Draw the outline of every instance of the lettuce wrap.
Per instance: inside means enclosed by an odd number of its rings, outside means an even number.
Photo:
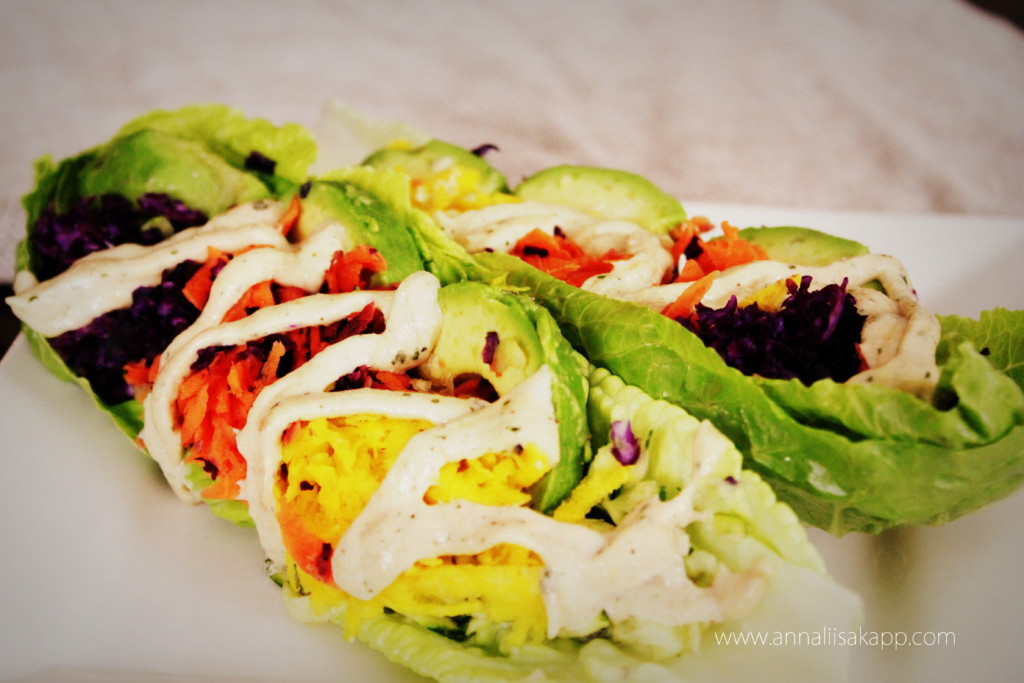
[[[596,364],[716,425],[742,449],[748,462],[805,521],[837,535],[852,531],[877,532],[891,527],[943,523],[1003,497],[1018,489],[1024,472],[1024,396],[1020,385],[982,354],[985,348],[998,348],[1004,357],[1019,354],[1024,317],[1020,312],[994,310],[982,318],[987,324],[944,326],[939,358],[942,373],[939,385],[944,404],[930,404],[898,390],[883,387],[844,385],[823,379],[808,387],[797,380],[772,380],[748,377],[725,364],[721,357],[675,321],[630,303],[615,301],[574,288],[505,256],[489,255],[480,260],[507,273],[509,282],[525,287],[555,314],[568,338]]]
[[[267,421],[263,439],[260,493],[250,494],[261,539],[282,584],[290,612],[300,620],[332,623],[411,670],[439,681],[595,680],[730,680],[745,674],[764,680],[845,680],[848,652],[845,648],[744,646],[731,640],[752,632],[851,632],[860,622],[860,601],[829,579],[799,520],[755,473],[743,469],[740,453],[714,428],[598,369],[590,371],[586,410],[594,456],[562,502],[545,516],[530,493],[530,471],[559,451],[547,365],[487,406],[409,394],[390,400],[367,388],[281,401]]]
[[[26,237],[17,248],[14,311],[19,314],[20,295],[39,283],[55,279],[84,257],[121,245],[154,246],[187,229],[198,227],[234,208],[247,206],[254,211],[243,221],[269,222],[277,207],[266,203],[293,191],[303,180],[317,150],[310,132],[295,124],[277,126],[263,119],[247,119],[241,112],[221,105],[194,105],[171,111],[153,111],[126,124],[110,141],[57,163],[47,156],[37,161],[35,189],[23,198],[27,221]],[[194,320],[199,311],[179,294],[197,266],[168,263],[168,272],[146,282],[125,314],[109,314],[90,328],[88,319],[80,327],[59,330],[64,336],[42,333],[26,323],[21,327],[33,351],[47,369],[62,379],[76,380],[130,437],[141,429],[141,415],[121,374],[129,362],[152,362],[172,338]],[[276,244],[281,241],[265,234],[257,241]],[[90,303],[87,296],[81,296],[78,304]]]
[[[1024,312],[999,309],[984,312],[977,320],[936,316],[919,308],[909,277],[891,257],[874,255],[863,245],[806,228],[726,228],[725,236],[704,240],[704,230],[644,179],[614,170],[561,167],[541,172],[511,190],[476,183],[464,150],[420,176],[410,175],[412,194],[430,219],[419,222],[419,238],[427,265],[445,276],[497,280],[522,288],[549,309],[575,347],[591,361],[656,397],[674,402],[701,419],[709,419],[741,449],[748,462],[806,522],[839,535],[852,531],[875,533],[891,527],[944,523],[1018,490],[1024,473],[1024,395],[1020,368],[1024,337]],[[877,299],[885,301],[885,315],[907,319],[905,335],[875,344],[859,337],[866,317],[857,307]],[[635,280],[636,268],[620,267],[639,247],[638,230],[661,240],[661,250],[671,255],[668,273],[658,260],[644,281]],[[764,270],[767,262],[778,262],[740,302],[724,285],[733,272]],[[438,170],[464,180],[454,198],[436,190]],[[367,164],[387,163],[411,174],[423,168],[380,153],[367,158]],[[591,241],[581,250],[570,242],[580,236]],[[427,152],[423,146],[404,153],[415,158]],[[917,335],[927,343],[911,344]]]
[[[264,199],[235,206],[202,226],[184,229],[153,245],[119,245],[81,258],[59,275],[21,292],[11,302],[28,327],[48,336],[59,350],[65,352],[69,335],[84,348],[76,354],[86,362],[84,383],[103,400],[107,397],[90,372],[95,346],[81,340],[80,328],[103,332],[102,344],[119,350],[129,345],[124,335],[143,335],[154,356],[124,360],[110,373],[129,398],[109,408],[135,442],[157,461],[173,490],[185,501],[207,503],[216,514],[239,524],[251,524],[244,501],[238,499],[238,483],[245,478],[246,460],[237,448],[235,433],[245,425],[251,405],[262,391],[334,343],[354,335],[379,333],[387,319],[371,297],[354,311],[341,306],[339,314],[303,313],[312,308],[307,298],[322,298],[347,292],[390,289],[423,267],[407,225],[409,208],[401,203],[403,180],[390,173],[349,168],[307,181],[279,201]],[[161,305],[152,308],[161,324],[168,315],[168,299],[192,314],[170,325],[140,330],[139,304],[151,290],[161,293]],[[181,272],[186,277],[170,279],[166,274]],[[126,317],[131,325],[116,324]]]

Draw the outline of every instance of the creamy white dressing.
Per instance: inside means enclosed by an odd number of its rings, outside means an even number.
[[[633,618],[656,621],[670,626],[698,622],[718,622],[746,612],[761,599],[766,571],[760,564],[739,576],[722,569],[712,587],[700,588],[688,578],[684,560],[691,546],[684,527],[702,517],[692,507],[693,486],[665,503],[654,496],[640,504],[616,527],[608,531],[556,520],[526,507],[484,505],[462,500],[430,505],[423,498],[445,464],[532,443],[544,454],[558,454],[558,433],[552,405],[550,370],[545,366],[497,402],[415,435],[407,444],[371,500],[337,544],[332,560],[332,573],[338,586],[355,597],[370,600],[418,560],[445,555],[479,553],[499,543],[516,544],[536,552],[543,561],[542,593],[547,613],[549,637],[588,634],[602,613],[615,621]],[[723,437],[694,439],[697,449],[720,449]]]
[[[438,300],[439,280],[429,272],[421,271],[409,275],[394,292],[389,309],[385,312],[386,326],[381,334],[352,336],[329,346],[297,369],[265,388],[254,401],[244,426],[237,436],[237,446],[247,460],[259,457],[262,434],[273,410],[278,403],[292,397],[326,392],[337,379],[364,365],[377,370],[404,372],[422,363],[435,346],[441,327],[441,312]],[[365,296],[384,298],[389,292],[355,292],[344,295],[322,295],[334,298]],[[243,497],[248,496],[249,477],[243,483]]]
[[[600,256],[613,249],[630,257],[613,263],[611,272],[589,278],[582,285],[582,289],[609,296],[621,291],[632,291],[659,284],[667,270],[673,266],[671,257],[658,237],[635,223],[621,220],[601,219],[572,208],[535,202],[517,202],[493,205],[459,214],[437,212],[434,217],[451,237],[472,253],[487,251],[510,252],[521,238],[536,228],[552,235],[557,227],[591,256]]]
[[[811,276],[811,290],[848,280],[848,291],[855,299],[858,311],[866,317],[861,340],[861,349],[867,369],[848,379],[850,383],[870,383],[902,390],[925,399],[931,398],[938,380],[938,368],[934,357],[941,331],[938,319],[920,304],[903,264],[890,255],[868,254],[840,260],[821,267],[801,266],[775,261],[757,261],[727,269],[718,276],[700,302],[712,308],[722,308],[733,295],[740,300],[778,281],[795,276]],[[619,297],[660,312],[693,283],[673,283],[635,292],[621,292]],[[874,281],[882,283],[883,293],[865,286]]]
[[[323,283],[325,274],[335,253],[350,248],[350,240],[345,228],[337,222],[329,222],[322,225],[303,242],[278,249],[259,249],[246,252],[229,261],[214,280],[206,304],[196,321],[173,340],[163,354],[165,359],[170,358],[194,336],[203,330],[221,323],[224,316],[252,286],[268,280],[287,286],[295,286],[310,292],[317,291]]]
[[[78,260],[66,271],[44,282],[36,282],[26,270],[20,273],[16,281],[18,289],[16,295],[7,299],[12,311],[24,322],[46,338],[83,327],[102,314],[130,306],[133,292],[139,287],[159,285],[163,271],[187,260],[205,261],[210,246],[226,252],[254,246],[287,247],[287,242],[277,225],[283,213],[282,205],[276,201],[260,200],[235,207],[202,226],[186,229],[154,245],[124,244],[90,254]]]
[[[163,358],[152,389],[144,401],[145,422],[140,437],[149,453],[160,466],[171,487],[184,501],[197,502],[201,499],[186,480],[187,469],[183,462],[183,451],[175,424],[174,405],[182,382],[189,376],[192,364],[197,360],[202,349],[215,346],[233,346],[257,340],[278,332],[305,327],[332,323],[358,312],[369,303],[374,303],[387,315],[394,292],[366,292],[339,295],[317,294],[261,309],[242,319],[210,327],[195,334],[172,355]],[[335,381],[339,375],[321,378],[323,383]],[[283,380],[279,380],[260,393],[265,393]]]

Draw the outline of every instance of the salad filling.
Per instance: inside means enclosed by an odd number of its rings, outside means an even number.
[[[65,211],[59,213],[52,202],[46,206],[36,223],[29,241],[38,257],[37,278],[49,279],[65,271],[77,260],[91,253],[126,243],[146,245],[154,244],[181,230],[205,224],[208,219],[202,211],[191,209],[182,202],[162,193],[145,193],[133,201],[116,193],[81,198]]]
[[[438,211],[433,215],[450,237],[471,253],[504,251],[561,280],[585,290],[651,308],[684,325],[720,354],[725,362],[747,374],[812,383],[823,378],[891,387],[931,401],[939,377],[934,353],[939,339],[939,320],[921,307],[903,266],[891,256],[871,255],[852,257],[827,266],[810,267],[770,260],[762,247],[745,241],[731,225],[723,223],[723,236],[708,241],[702,236],[714,227],[700,216],[659,237],[633,222],[600,219],[566,207],[524,201],[497,204],[459,214]]]
[[[13,311],[35,331],[49,338],[53,348],[73,372],[87,379],[100,399],[113,406],[137,396],[133,386],[147,383],[148,370],[166,348],[199,318],[204,302],[191,294],[196,282],[211,282],[225,263],[238,253],[262,246],[280,247],[286,244],[278,226],[282,213],[278,203],[262,201],[240,206],[200,226],[186,229],[154,245],[122,244],[86,255],[55,277],[39,282],[27,271],[21,271],[16,282],[16,295],[8,300]]]
[[[287,588],[308,601],[315,615],[343,622],[351,635],[366,620],[391,611],[459,639],[478,640],[505,653],[528,642],[585,638],[642,620],[667,631],[741,618],[761,602],[768,566],[755,562],[742,572],[687,564],[693,550],[685,529],[708,515],[695,509],[706,482],[684,486],[666,501],[650,486],[613,525],[584,516],[625,483],[643,479],[649,456],[639,465],[613,465],[628,475],[603,494],[593,495],[607,475],[595,467],[589,504],[576,493],[549,517],[530,507],[529,488],[558,460],[558,429],[552,407],[550,370],[544,367],[495,403],[483,404],[404,393],[357,390],[322,397],[312,419],[274,420],[274,434],[283,426],[278,449],[264,466],[282,539]],[[733,446],[705,423],[690,429],[696,478],[717,470]],[[515,602],[505,596],[510,586],[517,586]]]
[[[433,215],[450,236],[471,253],[486,251],[513,252],[527,260],[546,265],[552,270],[586,290],[610,296],[660,284],[672,263],[658,237],[636,224],[620,220],[603,220],[570,208],[531,202],[520,201],[494,205],[456,215],[438,212]],[[560,257],[561,271],[547,259]],[[551,236],[551,241],[543,240],[542,235]],[[594,261],[604,265],[595,267]]]

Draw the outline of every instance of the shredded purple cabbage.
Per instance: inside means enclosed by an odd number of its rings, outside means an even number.
[[[486,332],[485,343],[482,350],[482,360],[485,364],[490,365],[494,362],[496,350],[499,343],[499,334],[495,331]]]
[[[612,446],[611,450],[612,454],[621,465],[633,465],[638,461],[640,454],[640,448],[631,428],[630,420],[616,420],[612,422],[610,434]]]
[[[484,143],[472,149],[471,153],[477,156],[482,157],[491,152],[500,151],[498,146],[494,144],[488,143]]]
[[[692,319],[680,321],[699,336],[706,345],[716,350],[727,364],[747,374],[779,379],[798,379],[807,385],[826,377],[842,383],[861,370],[862,361],[858,347],[865,318],[857,311],[854,298],[846,292],[847,282],[827,285],[814,291],[810,290],[811,277],[805,275],[799,284],[788,282],[789,295],[777,312],[765,311],[755,304],[739,308],[735,296],[722,308],[714,310],[698,303]]]
[[[124,243],[153,244],[164,239],[165,235],[159,228],[146,224],[153,219],[161,217],[167,220],[175,232],[185,228],[204,224],[207,219],[204,213],[189,208],[183,203],[164,194],[150,193],[141,196],[135,203],[116,193],[78,199],[67,211],[58,214],[51,205],[42,212],[30,234],[29,241],[36,258],[35,273],[40,280],[48,279],[64,271],[74,262],[87,254]]]
[[[135,289],[130,307],[103,314],[84,327],[60,335],[49,340],[51,345],[72,371],[88,380],[95,393],[108,404],[116,405],[132,398],[132,393],[124,379],[124,368],[127,363],[141,361],[152,362],[176,337],[196,320],[200,311],[181,294],[184,286],[202,264],[194,261],[186,261],[164,272],[160,285]]]
[[[335,322],[296,330],[309,330],[316,329],[319,340],[325,344],[333,344],[354,335],[367,334],[378,334],[384,331],[385,319],[379,309],[371,303],[355,314]],[[285,350],[277,364],[277,377],[282,377],[295,369],[297,358],[309,358],[309,348],[299,348],[301,336],[287,333],[275,333],[247,342],[240,357],[254,357],[264,364],[269,357],[273,346],[276,342],[280,342]],[[220,353],[235,347],[218,345],[200,349],[196,359],[190,367],[191,372],[197,372],[211,365]],[[338,383],[347,383],[346,388],[361,386],[372,370],[364,365],[343,377]]]

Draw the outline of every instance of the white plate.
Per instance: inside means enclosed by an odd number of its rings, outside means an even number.
[[[183,506],[168,490],[157,471],[74,386],[54,380],[33,359],[21,339],[0,364],[0,446],[4,492],[0,504],[0,680],[115,680],[407,681],[420,680],[359,644],[347,644],[334,627],[301,625],[286,614],[278,588],[263,574],[263,559],[254,533],[214,518],[202,507]],[[944,527],[889,532],[877,538],[857,535],[836,538],[812,531],[834,575],[866,598],[865,633],[951,634],[956,643],[914,647],[853,645],[853,680],[1016,680],[1024,627],[1017,614],[1024,603],[1024,584],[1018,564],[1024,548],[1018,520],[1024,519],[1024,496],[1019,494]],[[1024,308],[1024,219],[824,213],[764,207],[689,204],[690,212],[742,226],[792,224],[816,227],[865,242],[875,251],[896,254],[907,264],[924,303],[937,312],[970,315],[991,307]]]

